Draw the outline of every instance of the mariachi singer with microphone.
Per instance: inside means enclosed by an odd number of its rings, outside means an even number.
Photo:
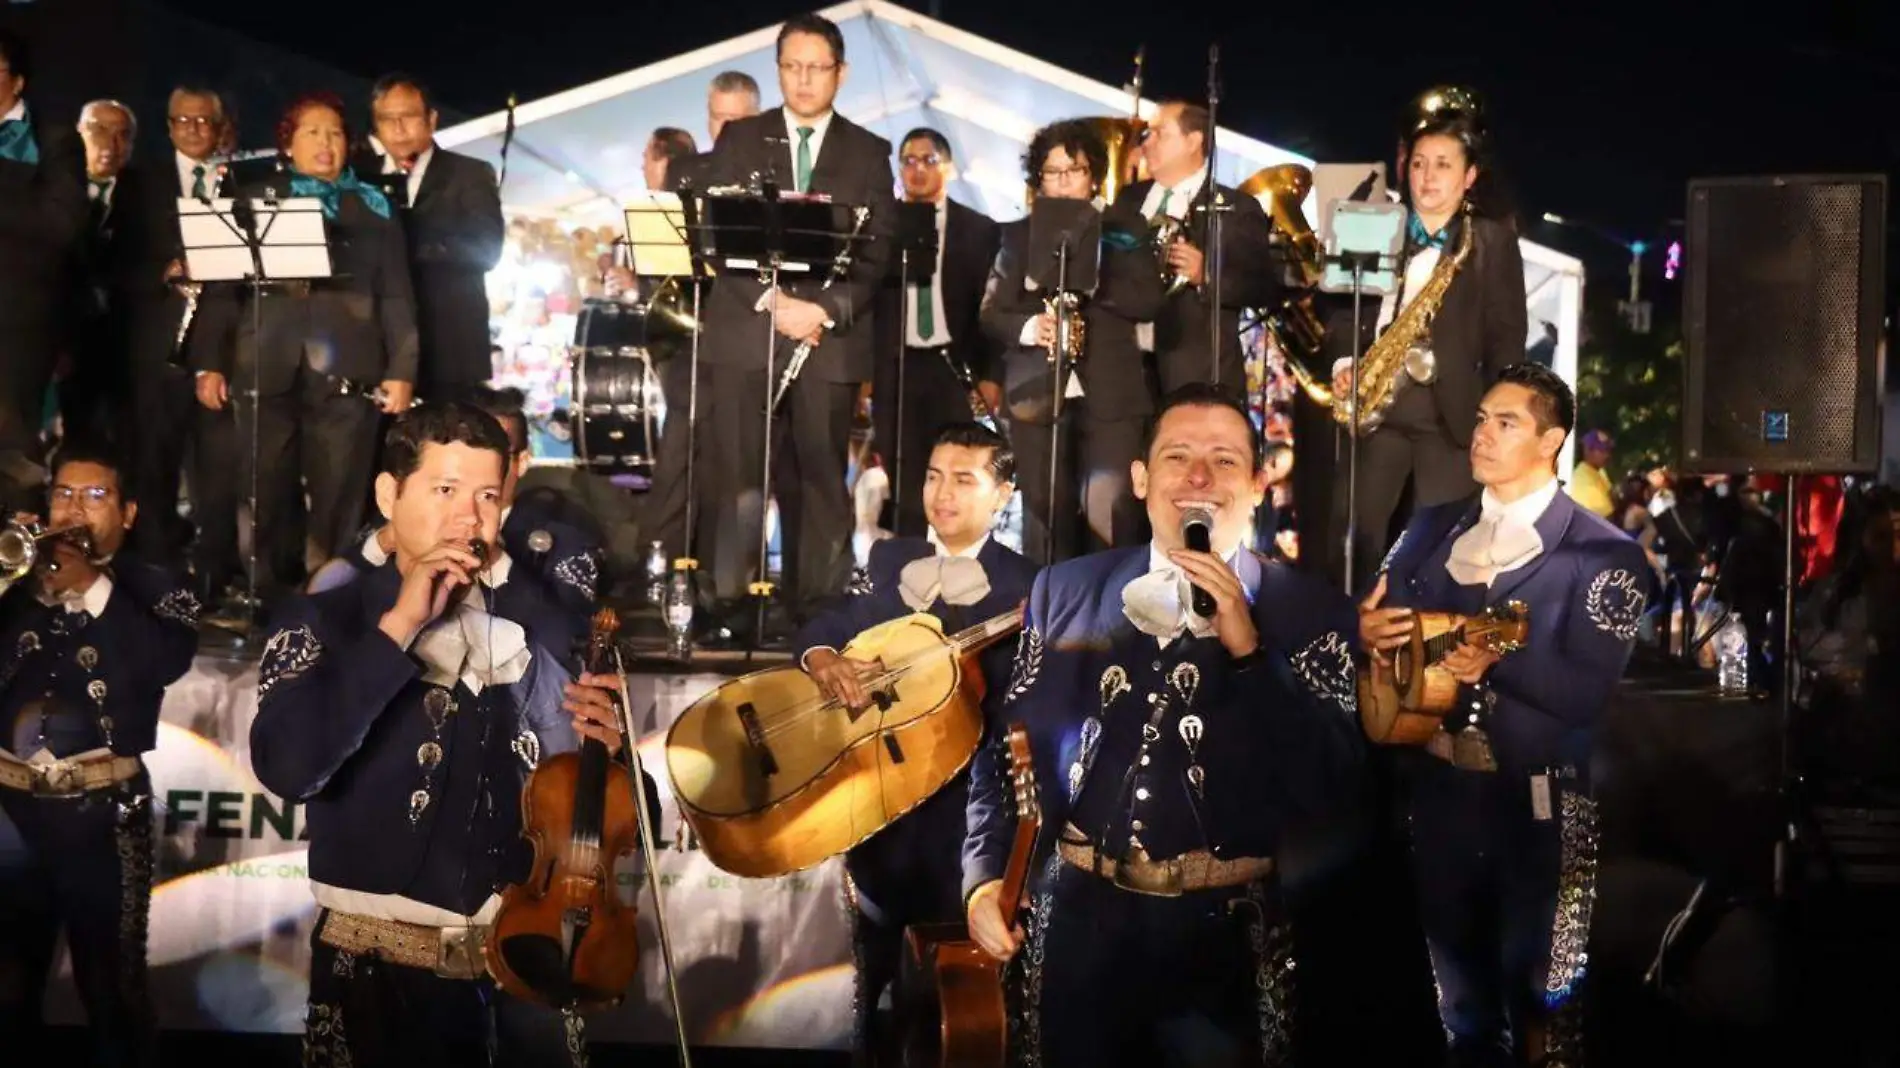
[[[991,733],[1020,722],[1030,736],[1044,831],[1025,915],[1009,916],[998,894],[1016,828],[1006,762],[985,751],[972,764],[963,865],[967,917],[973,938],[999,959],[1023,951],[1021,1053],[1051,1067],[1162,1062],[1164,1048],[1198,1063],[1285,1063],[1291,1050],[1290,948],[1276,857],[1286,825],[1350,792],[1361,752],[1351,708],[1353,605],[1326,585],[1245,550],[1249,521],[1266,488],[1261,436],[1238,398],[1214,385],[1193,382],[1164,397],[1142,456],[1131,464],[1132,485],[1155,531],[1152,543],[1088,555],[1047,568],[1032,587],[1014,670]],[[1189,548],[1189,526],[1205,523],[1206,550]]]

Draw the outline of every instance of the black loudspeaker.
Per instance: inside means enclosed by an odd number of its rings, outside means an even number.
[[[1888,180],[1882,174],[1704,179],[1689,184],[1685,282],[1686,386],[1682,418],[1682,467],[1689,472],[1860,472],[1878,468],[1882,389],[1880,361]]]

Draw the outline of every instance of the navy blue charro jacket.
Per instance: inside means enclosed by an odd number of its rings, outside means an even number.
[[[1217,639],[1182,636],[1165,645],[1136,629],[1123,613],[1122,588],[1149,570],[1149,544],[1075,558],[1042,571],[1034,585],[1011,679],[991,728],[999,743],[973,763],[963,863],[965,897],[982,883],[1002,877],[1016,828],[1007,758],[1000,745],[1007,723],[1024,723],[1031,742],[1045,842],[1072,820],[1111,856],[1124,856],[1135,840],[1156,861],[1201,849],[1223,858],[1273,856],[1288,820],[1328,808],[1353,790],[1362,753],[1352,701],[1350,636],[1356,626],[1355,607],[1341,594],[1311,576],[1247,555],[1238,568],[1250,591],[1263,655],[1242,671]],[[1163,697],[1167,704],[1145,766],[1135,760],[1145,726]],[[1198,717],[1202,732],[1192,755],[1181,725],[1188,716]],[[1201,791],[1193,788],[1187,769],[1197,761],[1204,774]]]
[[[585,634],[577,617],[557,604],[541,583],[510,578],[497,588],[482,587],[492,615],[519,623],[532,656],[524,676],[514,683],[485,686],[478,696],[460,679],[451,689],[427,684],[421,662],[380,631],[379,619],[396,601],[402,580],[392,561],[348,585],[286,602],[260,662],[258,712],[250,733],[252,765],[261,783],[279,796],[308,804],[311,879],[337,888],[404,896],[467,916],[499,886],[522,877],[528,857],[521,840],[520,791],[539,758],[577,748],[570,715],[561,709],[562,686],[574,677],[569,655]],[[433,730],[429,703],[446,691],[452,704],[439,731]],[[441,748],[432,776],[418,756],[429,742]],[[429,797],[412,820],[418,790]]]
[[[110,747],[119,756],[138,756],[155,747],[164,689],[188,671],[198,645],[197,624],[200,607],[182,575],[120,553],[110,567],[111,592],[99,616],[38,602],[30,579],[13,585],[0,602],[0,724],[18,728],[0,736],[0,746],[36,745],[38,714],[20,715],[30,702],[47,701],[53,712],[48,716],[46,746],[59,758],[107,745],[103,718],[110,718]]]
[[[1529,634],[1525,647],[1504,655],[1485,677],[1496,700],[1485,728],[1502,772],[1527,775],[1549,767],[1568,767],[1587,774],[1595,732],[1629,658],[1645,605],[1648,568],[1641,548],[1634,540],[1560,491],[1534,524],[1545,549],[1525,566],[1498,575],[1490,587],[1460,585],[1445,568],[1455,540],[1481,518],[1479,497],[1421,509],[1395,543],[1381,568],[1388,578],[1384,606],[1471,614],[1486,607],[1518,599],[1529,608]]]

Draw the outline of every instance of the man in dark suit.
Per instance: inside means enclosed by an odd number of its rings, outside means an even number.
[[[727,122],[756,115],[760,112],[761,97],[759,87],[753,76],[737,70],[725,70],[714,76],[708,88],[707,103],[709,144],[715,144]],[[677,191],[682,188],[704,189],[712,152],[699,152],[671,161],[668,167],[668,189]]]
[[[1582,985],[1597,861],[1596,809],[1590,772],[1596,732],[1627,661],[1645,608],[1648,569],[1639,544],[1562,493],[1554,465],[1576,416],[1571,388],[1546,367],[1523,363],[1506,369],[1478,405],[1468,467],[1482,493],[1419,511],[1388,555],[1382,576],[1360,610],[1359,644],[1381,658],[1409,639],[1413,609],[1471,614],[1515,600],[1527,606],[1530,630],[1522,648],[1502,656],[1466,644],[1445,657],[1442,664],[1462,685],[1460,706],[1419,751],[1406,751],[1414,875],[1453,1065],[1581,1064]]]
[[[984,284],[999,245],[1000,231],[994,220],[947,198],[947,184],[956,169],[951,146],[940,132],[922,127],[907,134],[900,145],[900,174],[907,202],[934,205],[935,255],[923,264],[913,252],[910,276],[926,276],[928,281],[907,283],[900,277],[902,255],[891,256],[892,272],[879,292],[872,403],[876,447],[886,469],[892,471],[893,531],[902,536],[919,536],[927,530],[922,490],[931,442],[939,426],[969,419],[977,407],[994,408],[1000,403],[1000,390],[991,382],[991,397],[973,401],[979,381],[995,377],[987,372],[988,347],[982,333],[979,314]],[[901,359],[904,375],[900,396],[898,366]]]
[[[1140,329],[1142,348],[1155,354],[1160,387],[1164,394],[1187,382],[1214,381],[1210,314],[1213,291],[1210,283],[1211,259],[1207,254],[1208,219],[1206,150],[1210,117],[1205,107],[1179,100],[1162,102],[1148,127],[1142,147],[1153,180],[1131,184],[1117,200],[1154,223],[1172,219],[1181,228],[1179,237],[1167,245],[1163,269],[1181,283],[1166,299],[1154,320]],[[1280,288],[1269,222],[1257,201],[1217,182],[1214,187],[1225,210],[1221,218],[1221,349],[1217,383],[1244,394],[1248,384],[1239,334],[1240,310],[1271,305]]]
[[[230,413],[204,410],[194,402],[192,373],[185,367],[180,332],[189,303],[178,199],[216,198],[225,192],[225,170],[217,155],[227,122],[219,94],[198,86],[179,86],[169,96],[166,119],[172,154],[127,168],[124,225],[134,229],[125,249],[124,294],[130,319],[129,351],[133,434],[136,445],[132,482],[144,516],[133,532],[133,542],[149,559],[170,560],[183,551],[192,533],[175,511],[187,446],[196,437],[196,459],[192,480],[192,517],[199,533],[195,564],[200,598],[208,604],[237,566],[235,481],[230,460],[237,446]]]
[[[21,495],[37,492],[44,480],[38,438],[45,394],[61,339],[62,289],[88,217],[84,159],[79,137],[69,124],[47,121],[27,105],[24,97],[31,70],[29,53],[19,37],[0,29],[0,384],[0,496],[9,499],[9,509],[29,503]]]
[[[972,763],[962,881],[971,936],[999,960],[1023,951],[1020,1027],[1012,1028],[1025,1062],[1063,1068],[1117,1064],[1286,1064],[1290,1053],[1290,949],[1279,857],[1289,825],[1352,796],[1361,754],[1351,708],[1353,605],[1311,577],[1254,556],[1243,543],[1266,482],[1259,433],[1235,395],[1198,382],[1166,397],[1133,475],[1154,529],[1154,540],[1055,564],[1038,575],[1030,596],[1012,678],[991,728],[1021,722],[1030,737],[1046,852],[1031,880],[1032,905],[1018,930],[1015,904],[999,897],[1016,830],[1007,764],[980,752]],[[1189,510],[1207,511],[1210,551],[1189,550],[1182,532]]]
[[[784,107],[726,124],[715,146],[709,178],[716,183],[750,184],[756,177],[774,181],[782,191],[827,195],[835,205],[866,209],[854,258],[844,276],[828,286],[831,268],[783,275],[775,292],[752,277],[726,273],[712,288],[706,302],[702,360],[722,384],[709,398],[700,442],[718,442],[718,449],[702,449],[706,484],[736,521],[719,525],[729,536],[714,552],[716,590],[724,599],[742,596],[756,555],[764,502],[759,495],[764,438],[763,411],[800,342],[813,344],[809,358],[774,416],[773,481],[783,535],[785,594],[795,620],[809,614],[818,601],[843,589],[851,566],[850,537],[853,521],[845,479],[850,432],[860,384],[872,377],[874,295],[887,270],[894,222],[890,144],[831,110],[845,71],[844,40],[836,25],[818,15],[800,15],[783,24],[776,45]],[[852,227],[851,212],[839,210],[841,230]],[[765,350],[776,345],[769,383]]]
[[[90,219],[80,241],[69,297],[70,318],[65,373],[58,389],[63,433],[68,436],[103,440],[122,419],[127,397],[129,327],[128,284],[132,270],[140,180],[127,169],[138,127],[131,107],[115,100],[92,100],[83,106],[76,126],[85,149]]]
[[[1144,512],[1129,492],[1130,464],[1138,458],[1147,419],[1154,409],[1154,389],[1135,336],[1135,324],[1152,319],[1161,306],[1162,291],[1146,223],[1124,205],[1106,213],[1096,287],[1084,300],[1085,344],[1062,381],[1061,427],[1054,426],[1053,318],[1045,309],[1044,293],[1029,287],[1038,273],[1029,266],[1030,220],[1006,223],[982,305],[981,323],[992,345],[1003,354],[999,370],[1004,404],[1023,474],[1023,546],[1029,557],[1043,563],[1110,546],[1138,543],[1147,537]],[[1076,120],[1056,123],[1037,132],[1026,155],[1027,178],[1045,198],[1095,199],[1108,165],[1105,143],[1087,122]],[[1052,447],[1060,467],[1056,500],[1051,504],[1049,468]],[[1049,554],[1048,529],[1054,527],[1054,555]],[[1085,515],[1086,527],[1078,531],[1077,512]]]
[[[412,272],[421,359],[416,394],[426,400],[452,397],[493,377],[489,338],[489,306],[484,277],[499,261],[505,234],[496,173],[488,163],[441,148],[433,142],[439,116],[425,86],[410,74],[388,74],[373,86],[371,107],[376,135],[368,140],[375,154],[356,163],[361,177],[369,181],[375,175],[403,176],[397,202],[406,205],[403,218]]]
[[[930,524],[927,537],[902,536],[877,542],[870,551],[869,587],[807,624],[793,643],[801,663],[825,692],[856,708],[869,703],[860,678],[879,669],[877,663],[843,656],[837,651],[873,626],[920,611],[936,616],[948,635],[1010,611],[1027,597],[1036,569],[1026,558],[994,541],[991,529],[1013,493],[1014,462],[1007,443],[997,432],[967,419],[941,428],[923,465],[929,470],[919,494]],[[914,924],[952,922],[960,918],[959,865],[969,778],[961,773],[921,804],[847,852],[845,861],[855,904],[857,1051],[861,1063],[897,1064],[890,1042],[881,1041],[873,1020],[880,997],[899,975],[904,930]],[[1000,700],[1010,664],[1007,642],[986,649],[981,659],[988,705]],[[893,998],[900,1035],[906,1030],[903,1009],[910,1001],[900,990]]]

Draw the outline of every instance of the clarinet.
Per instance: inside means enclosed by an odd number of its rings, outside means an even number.
[[[831,270],[822,284],[821,292],[826,291],[847,273],[852,263],[855,243],[867,220],[870,209],[864,206],[853,208],[853,220],[851,232],[833,261]],[[800,341],[788,361],[771,401],[772,408],[776,410],[802,370],[815,346],[810,340]]]

